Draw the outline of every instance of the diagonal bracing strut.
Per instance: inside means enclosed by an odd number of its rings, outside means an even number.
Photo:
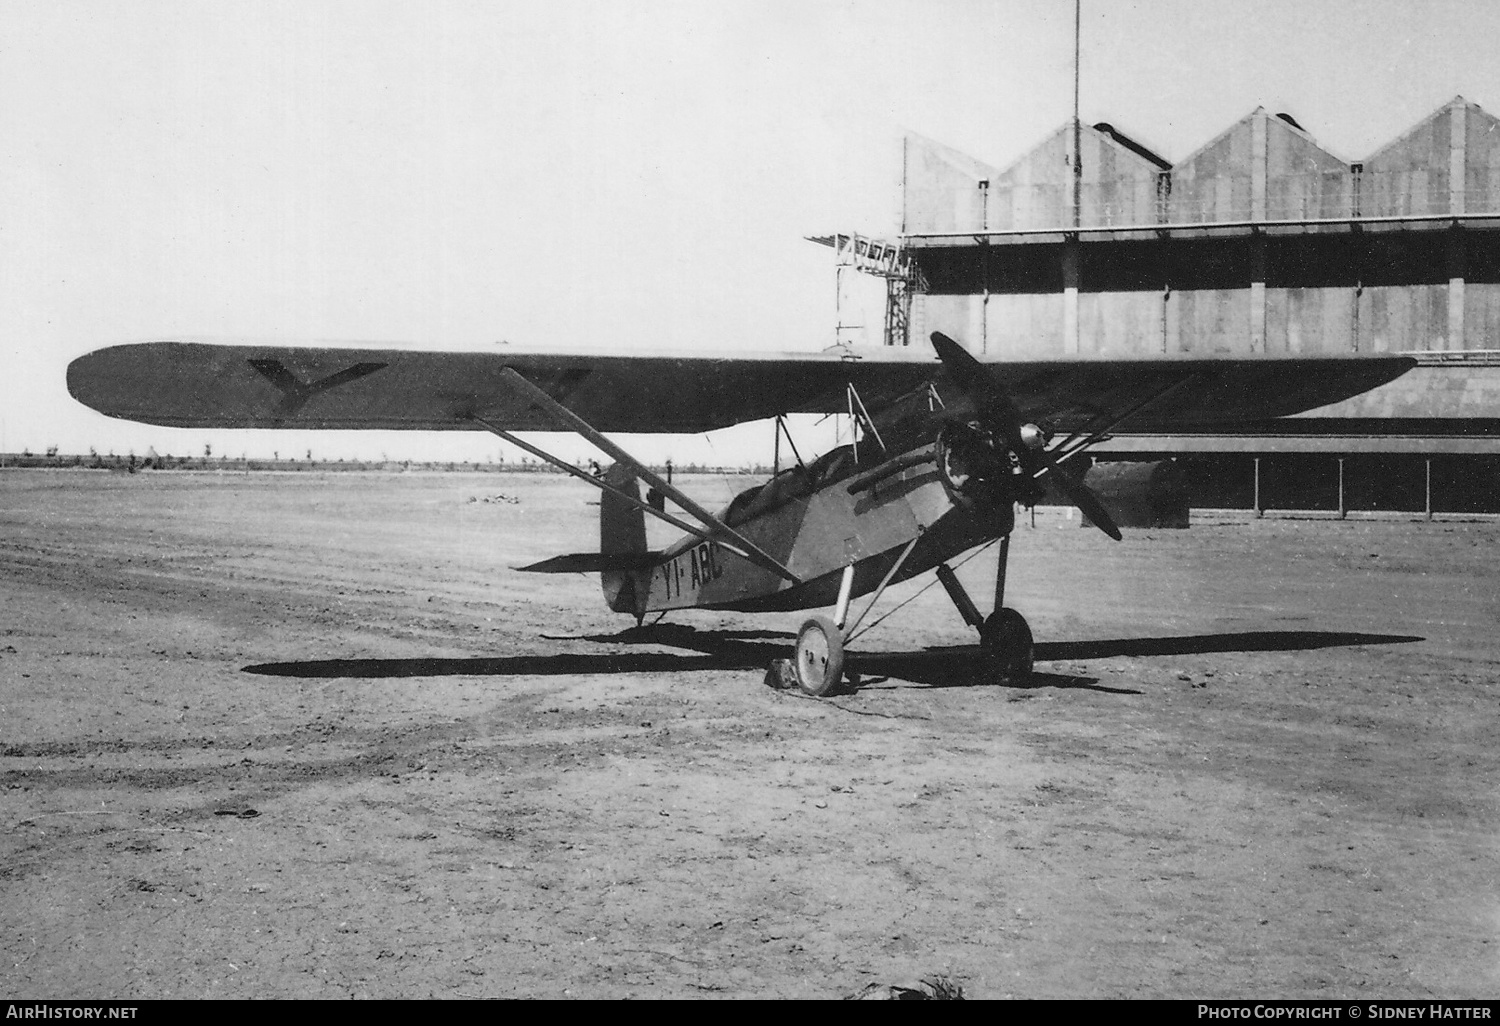
[[[571,464],[560,458],[477,416],[471,419],[504,440],[556,467],[642,511],[660,519],[676,528],[706,541],[714,542],[742,557],[754,561],[750,556],[731,543],[726,543],[710,534],[708,530],[675,517]]]
[[[1044,455],[1051,457],[1034,476],[1039,477],[1048,471],[1102,440],[1110,430],[1146,407],[1161,400],[1201,375],[1196,371],[1173,381],[1118,413],[1107,411],[1098,412],[1081,428],[1075,431]]]
[[[647,467],[513,368],[507,367],[502,370],[502,378],[564,427],[574,431],[619,462],[627,464],[645,481],[706,527],[712,540],[722,544],[760,566],[793,583],[801,583],[801,579],[785,565],[741,533],[725,523]]]

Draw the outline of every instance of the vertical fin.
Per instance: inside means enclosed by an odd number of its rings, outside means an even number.
[[[648,552],[644,513],[639,509],[604,491],[600,498],[600,551],[606,554],[643,553]],[[601,573],[601,583],[607,604],[612,611],[631,613],[643,619],[650,580],[650,571],[606,571]],[[605,471],[603,481],[638,499],[640,494],[635,471],[627,465],[617,463]]]

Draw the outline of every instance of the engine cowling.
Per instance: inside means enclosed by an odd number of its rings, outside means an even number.
[[[955,422],[944,426],[937,439],[936,462],[946,493],[956,506],[976,512],[1010,510],[1014,503],[1032,504],[1036,497],[1030,478],[1024,475],[1018,457],[998,441],[976,426]]]

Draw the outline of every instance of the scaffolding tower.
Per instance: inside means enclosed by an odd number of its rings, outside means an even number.
[[[837,344],[847,344],[843,336],[844,329],[863,325],[845,325],[842,318],[845,272],[851,270],[883,279],[887,285],[882,340],[885,346],[908,346],[911,338],[911,314],[914,296],[926,290],[925,280],[910,251],[900,243],[854,233],[836,233],[828,236],[809,236],[809,240],[833,248],[835,252],[835,331]]]

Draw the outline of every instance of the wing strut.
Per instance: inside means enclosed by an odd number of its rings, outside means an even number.
[[[725,543],[705,529],[677,518],[622,490],[615,487],[574,465],[486,421],[482,417],[472,416],[472,420],[504,440],[556,467],[619,499],[624,502],[664,521],[676,528],[706,541],[714,542],[742,557],[753,562],[754,558],[731,543]]]
[[[722,521],[636,459],[513,368],[507,367],[501,372],[504,379],[563,426],[576,432],[617,461],[630,466],[638,476],[706,527],[709,533],[694,531],[689,532],[724,545],[745,558],[793,583],[802,584],[801,579],[786,566],[742,534]],[[492,432],[497,429],[485,424]]]
[[[1116,426],[1146,407],[1166,397],[1188,383],[1201,376],[1201,372],[1192,372],[1168,384],[1120,412],[1102,411],[1095,414],[1089,422],[1044,454],[1050,458],[1034,476],[1038,477],[1091,446],[1105,440],[1107,433]]]

